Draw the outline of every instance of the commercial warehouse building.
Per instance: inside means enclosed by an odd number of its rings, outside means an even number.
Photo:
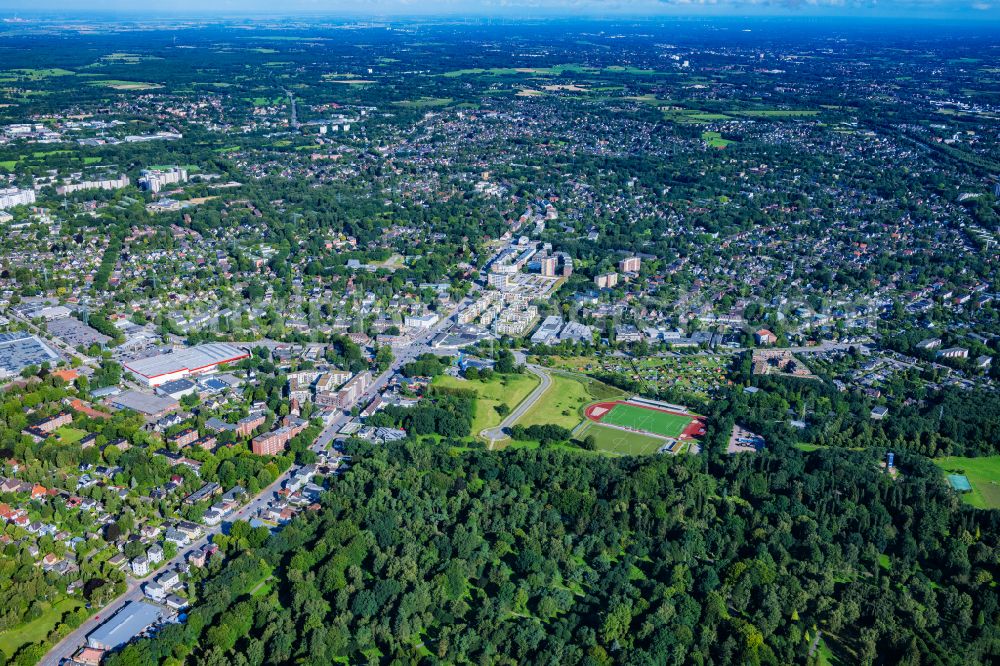
[[[159,418],[179,408],[179,402],[173,398],[142,393],[135,391],[128,391],[111,397],[106,402],[115,409],[127,409],[135,411],[151,419]]]
[[[549,315],[542,323],[532,336],[531,341],[532,344],[549,344],[556,341],[563,324],[562,318],[556,315]]]
[[[222,343],[209,343],[124,363],[124,369],[135,376],[137,380],[149,386],[156,386],[197,374],[204,374],[216,371],[220,365],[237,361],[250,357],[247,352],[231,345]]]
[[[150,627],[160,622],[168,616],[167,610],[160,606],[143,601],[131,601],[103,624],[88,635],[87,639],[89,647],[101,650],[113,650],[127,643],[145,631]]]

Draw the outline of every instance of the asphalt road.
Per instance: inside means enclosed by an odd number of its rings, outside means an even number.
[[[205,533],[203,537],[179,550],[177,556],[164,562],[141,581],[128,577],[126,592],[108,604],[52,648],[40,662],[40,666],[59,666],[64,659],[70,658],[87,641],[85,637],[130,601],[136,601],[143,598],[141,585],[152,579],[159,573],[175,566],[183,561],[187,552],[205,545],[215,535],[221,533],[225,522],[213,527],[203,526]],[[443,329],[451,325],[453,315],[466,307],[470,301],[467,297],[447,316],[423,333],[416,336],[408,345],[394,349],[394,360],[388,369],[376,377],[360,398],[357,404],[363,406],[382,390],[394,373],[401,367],[423,353],[447,353],[428,346],[434,337]],[[254,515],[271,500],[274,492],[298,467],[294,466],[267,487],[261,490],[245,507],[234,514],[233,520],[245,520]],[[312,448],[317,451],[325,450],[336,436],[339,429],[351,418],[348,412],[341,412],[336,418],[330,421],[318,437]]]
[[[393,348],[394,359],[389,368],[375,378],[358,400],[357,405],[363,408],[382,390],[399,368],[425,353],[434,353],[440,355],[453,355],[455,351],[434,349],[430,344],[436,335],[453,324],[453,316],[466,307],[470,301],[467,297],[449,314],[424,332],[415,336],[407,345]],[[324,450],[337,436],[337,432],[352,418],[345,410],[331,420],[317,439],[312,448],[317,451]]]
[[[40,662],[38,666],[59,666],[63,660],[70,658],[82,646],[86,643],[86,636],[130,601],[136,601],[144,598],[141,585],[153,579],[159,573],[174,567],[184,561],[187,553],[208,543],[213,536],[222,532],[224,522],[212,527],[204,526],[205,534],[199,539],[178,550],[178,554],[174,558],[162,562],[157,569],[141,580],[133,579],[130,575],[127,579],[127,591],[100,610],[52,648]],[[290,475],[298,468],[294,466],[278,477],[272,484],[265,488],[240,510],[233,515],[233,520],[241,519],[245,520],[252,516],[272,499],[273,494]]]
[[[526,365],[526,369],[540,378],[540,384],[508,414],[498,426],[481,431],[480,435],[488,439],[490,448],[498,441],[507,438],[505,431],[516,423],[538,400],[548,389],[551,385],[552,381],[548,372],[538,365]]]

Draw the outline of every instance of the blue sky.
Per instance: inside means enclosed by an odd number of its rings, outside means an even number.
[[[229,14],[319,12],[360,16],[401,16],[425,14],[520,16],[640,15],[650,16],[665,15],[748,16],[752,15],[865,17],[892,16],[915,18],[938,17],[993,20],[1000,19],[1000,0],[360,0],[186,0],[0,0],[0,16],[16,12],[29,13],[52,11],[108,12],[195,13],[221,12]]]

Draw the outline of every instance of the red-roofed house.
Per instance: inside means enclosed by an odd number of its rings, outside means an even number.
[[[777,337],[769,329],[760,329],[754,333],[756,343],[759,345],[774,345],[777,341]]]
[[[75,411],[94,419],[104,419],[109,416],[107,413],[99,411],[88,405],[79,399],[73,399],[70,403],[70,407]]]
[[[63,369],[49,373],[53,376],[61,378],[64,382],[70,383],[74,381],[79,375],[77,371],[73,369]]]
[[[74,655],[73,660],[77,663],[86,666],[99,666],[106,651],[90,647],[84,647]]]

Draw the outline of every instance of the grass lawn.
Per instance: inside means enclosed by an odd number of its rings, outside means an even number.
[[[83,605],[82,599],[72,597],[63,599],[47,610],[39,617],[19,627],[0,633],[0,651],[7,655],[13,655],[23,646],[44,640],[60,621],[65,613],[75,610]]]
[[[597,380],[591,380],[586,386],[593,400],[612,400],[624,398],[627,394],[619,388],[601,382]]]
[[[709,147],[723,149],[725,148],[733,142],[729,140],[723,139],[719,132],[707,131],[702,132],[702,139],[707,143]]]
[[[583,420],[582,408],[596,399],[609,399],[623,395],[620,391],[596,381],[553,373],[551,386],[517,423],[524,426],[547,424],[554,424],[572,430]]]
[[[706,112],[690,112],[686,114],[689,118],[698,121],[712,121],[725,120],[729,118],[727,115],[718,113]]]
[[[595,358],[591,356],[575,356],[571,357],[553,356],[551,359],[553,363],[553,367],[583,373],[602,368],[600,359]]]
[[[822,634],[816,650],[817,666],[844,666],[858,663],[858,655],[856,649],[842,636],[833,634],[821,626]]]
[[[558,449],[573,453],[580,455],[601,456],[611,457],[609,456],[621,455],[620,453],[598,448],[592,451],[577,447],[569,443],[558,443],[549,445],[549,449]],[[506,450],[523,449],[534,450],[541,447],[540,442],[528,440],[524,441],[516,441],[511,439],[507,439],[496,443],[493,450]]]
[[[31,80],[38,80],[52,77],[71,76],[76,74],[76,72],[60,68],[33,69],[31,68],[16,69],[11,71],[18,75],[27,77]]]
[[[665,444],[664,440],[650,436],[602,426],[590,421],[577,435],[579,440],[592,435],[595,439],[596,450],[621,455],[647,455],[655,453]]]
[[[36,151],[32,153],[32,156],[39,159],[54,155],[65,155],[74,154],[74,151],[66,150],[52,150],[48,151]]]
[[[259,582],[250,592],[250,596],[255,598],[264,597],[270,594],[273,587],[274,581],[273,575],[268,577]]]
[[[628,404],[619,404],[614,407],[601,419],[601,423],[626,427],[645,431],[666,437],[677,438],[692,420],[690,417],[677,415],[652,409],[648,409]]]
[[[487,69],[479,68],[461,69],[442,73],[441,76],[452,78],[469,75],[507,76],[512,75],[551,76],[558,76],[564,72],[585,73],[593,73],[601,70],[576,64],[564,64],[550,67],[540,67],[518,68],[500,67]]]
[[[494,427],[500,424],[502,418],[494,408],[504,402],[512,409],[525,399],[539,383],[538,378],[528,372],[521,375],[495,376],[488,381],[476,380],[467,380],[446,375],[435,378],[434,385],[449,388],[456,388],[476,391],[477,397],[471,433],[475,436],[485,429]]]
[[[442,73],[441,76],[449,78],[454,78],[467,75],[478,75],[482,74],[499,75],[514,75],[521,73],[518,69],[512,68],[493,68],[489,69],[477,68],[470,68],[450,71]]]
[[[93,81],[91,85],[111,88],[115,90],[130,91],[135,91],[148,90],[162,88],[162,85],[155,83],[136,81],[114,80],[101,80],[99,81]]]
[[[199,166],[187,164],[189,165],[179,165],[181,169],[182,168],[186,170],[191,174],[200,172]],[[146,167],[146,168],[150,170],[168,170],[178,165],[155,165]]]
[[[774,109],[770,110],[735,110],[730,113],[750,117],[769,118],[794,117],[805,117],[814,116],[819,114],[819,110],[795,110]]]
[[[962,500],[976,508],[991,509],[1000,509],[1000,456],[976,457],[975,458],[950,456],[933,459],[934,463],[947,473],[964,474],[969,480],[972,486],[972,492],[962,493]]]
[[[793,445],[798,449],[804,452],[813,452],[819,450],[838,448],[842,449],[842,450],[857,451],[863,450],[863,447],[834,447],[822,445],[800,442]]]
[[[668,122],[685,123],[702,123],[727,120],[731,117],[725,114],[703,111],[696,109],[668,109],[663,111],[664,120]]]
[[[826,645],[825,641],[821,638],[817,646],[817,650],[818,654],[817,663],[824,666],[831,666],[835,663],[835,659],[832,650]]]
[[[667,74],[667,72],[638,68],[630,66],[624,66],[614,65],[606,68],[604,71],[608,72],[629,74],[634,75],[656,75]]]
[[[57,429],[56,433],[60,441],[65,444],[75,443],[87,435],[86,431],[70,427],[64,426]]]
[[[452,98],[441,98],[423,97],[416,100],[399,101],[393,102],[394,105],[407,108],[432,108],[446,106],[454,101]]]
[[[823,449],[828,448],[828,447],[821,445],[805,443],[800,442],[795,444],[794,447],[804,452],[812,452]]]

